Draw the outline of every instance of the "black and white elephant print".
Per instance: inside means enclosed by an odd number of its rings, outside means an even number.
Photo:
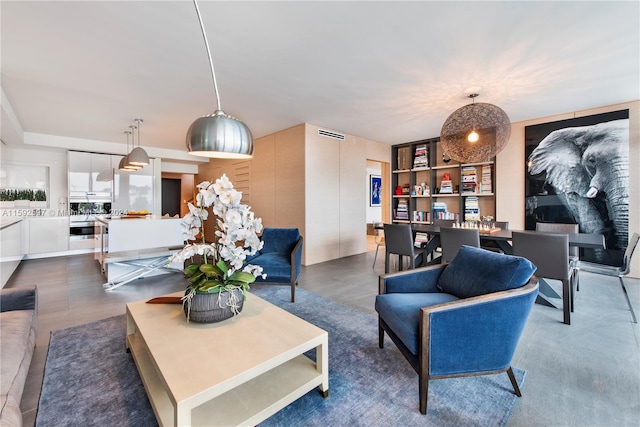
[[[628,243],[629,191],[629,119],[623,119],[587,126],[564,128],[552,132],[542,140],[529,157],[529,171],[533,176],[546,171],[546,182],[554,187],[568,209],[572,213],[582,232],[604,234],[607,238],[608,249],[625,249]]]

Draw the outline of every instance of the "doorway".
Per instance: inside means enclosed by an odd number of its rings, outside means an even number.
[[[167,214],[172,217],[176,215],[180,216],[181,185],[181,179],[169,178],[162,178],[161,187],[161,212],[163,216]]]

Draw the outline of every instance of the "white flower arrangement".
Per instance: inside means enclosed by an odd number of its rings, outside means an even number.
[[[262,267],[245,263],[247,257],[253,255],[264,246],[258,235],[263,229],[262,220],[255,217],[250,207],[240,203],[243,194],[235,189],[230,181],[224,173],[215,183],[203,182],[198,185],[199,192],[196,197],[196,205],[189,203],[189,212],[183,217],[184,235],[185,241],[195,241],[199,239],[200,243],[187,243],[184,248],[169,258],[169,262],[183,262],[199,254],[200,263],[193,262],[186,266],[184,271],[190,282],[188,291],[184,298],[187,302],[197,293],[218,293],[240,287],[245,294],[249,287],[259,276],[266,279],[266,274],[262,274]],[[215,242],[206,242],[203,234],[210,207],[216,218]]]

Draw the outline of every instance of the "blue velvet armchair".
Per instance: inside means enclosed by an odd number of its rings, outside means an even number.
[[[295,302],[295,288],[297,285],[301,270],[302,248],[303,238],[297,228],[264,228],[261,238],[264,242],[263,248],[253,257],[246,259],[248,263],[263,267],[263,272],[267,275],[266,279],[258,278],[255,282],[260,282],[290,284],[291,288],[291,302]]]
[[[419,407],[422,414],[427,413],[428,382],[432,379],[501,373],[506,371],[517,396],[522,396],[511,367],[511,360],[538,292],[538,282],[534,275],[535,265],[524,258],[506,255],[464,245],[451,263],[379,276],[379,294],[376,298],[375,308],[379,316],[379,347],[383,349],[385,331],[419,376]]]

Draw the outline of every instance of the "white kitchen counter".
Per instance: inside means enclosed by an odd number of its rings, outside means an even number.
[[[23,220],[23,217],[8,216],[6,217],[0,217],[0,229],[3,229],[19,222]]]
[[[22,233],[22,217],[0,217],[0,286],[4,287],[9,278],[19,265],[24,256]]]
[[[126,216],[112,218],[101,216],[96,217],[96,226],[101,229],[99,240],[101,240],[100,263],[109,281],[104,288],[115,289],[118,282],[128,281],[132,277],[147,277],[168,272],[165,268],[146,268],[145,266],[161,265],[166,266],[168,262],[168,250],[179,248],[184,245],[182,219],[148,215],[149,216],[135,217]],[[180,271],[181,266],[174,266]],[[138,270],[140,275],[136,276]]]
[[[167,248],[171,247],[182,246],[184,242],[183,237],[183,230],[181,224],[182,219],[178,218],[170,218],[150,215],[142,217],[130,217],[110,218],[98,216],[96,220],[108,228],[108,240],[103,245],[105,252],[116,252],[155,248]]]

